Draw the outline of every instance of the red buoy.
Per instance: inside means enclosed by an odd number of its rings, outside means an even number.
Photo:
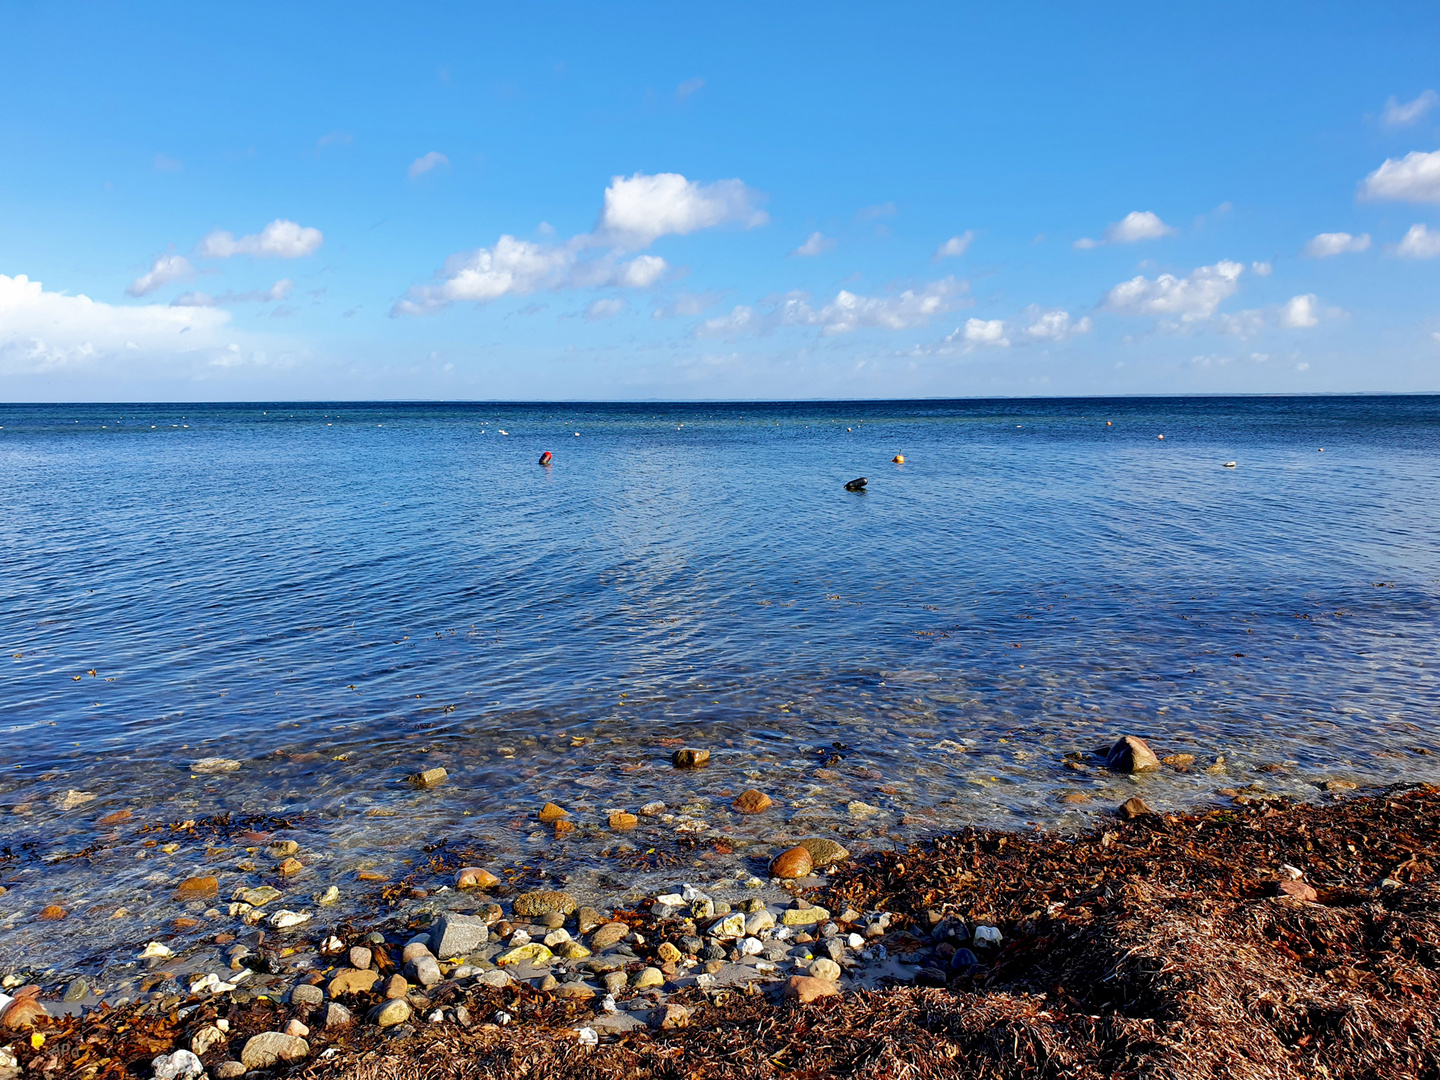
[[[551,465],[553,459],[551,451],[544,451],[540,457],[538,464],[542,466],[547,466]]]

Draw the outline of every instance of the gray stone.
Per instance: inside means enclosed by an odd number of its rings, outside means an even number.
[[[382,1028],[393,1027],[404,1023],[411,1017],[411,1008],[405,998],[397,998],[385,1002],[374,1011],[373,1015],[375,1023]]]
[[[91,987],[88,979],[82,976],[72,981],[65,990],[62,1001],[69,1002],[79,1001],[89,996],[91,992]]]
[[[321,987],[303,983],[294,987],[291,992],[291,1003],[299,1005],[318,1005],[322,1003],[324,997]]]
[[[495,987],[508,987],[513,981],[512,977],[503,970],[497,969],[483,972],[475,981],[475,985]]]
[[[595,930],[591,938],[590,946],[593,951],[600,952],[617,944],[630,933],[629,928],[625,923],[607,923]]]
[[[246,1043],[241,1054],[241,1063],[248,1069],[268,1068],[280,1062],[289,1063],[304,1059],[309,1053],[308,1043],[302,1038],[275,1031],[268,1031],[253,1036]]]
[[[451,913],[441,917],[436,924],[431,936],[431,947],[435,956],[442,959],[465,955],[478,950],[490,940],[487,920],[483,917],[455,914]]]
[[[365,970],[369,968],[373,959],[372,949],[362,946],[354,946],[349,951],[349,960],[351,967],[360,970]]]
[[[433,956],[424,955],[415,957],[406,967],[407,978],[427,988],[437,984],[444,979],[436,960]]]
[[[215,1075],[218,1080],[233,1080],[244,1075],[247,1070],[243,1063],[238,1061],[228,1060],[221,1063],[215,1067]]]
[[[623,970],[615,970],[604,975],[603,980],[607,990],[611,993],[618,993],[626,988],[628,981],[626,974]]]
[[[343,1027],[349,1025],[353,1019],[352,1014],[349,1009],[337,1003],[332,1002],[327,1009],[325,1019],[325,1025],[326,1029]]]

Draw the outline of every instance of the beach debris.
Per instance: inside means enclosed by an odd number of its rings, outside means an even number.
[[[1113,771],[1132,774],[1146,772],[1160,771],[1161,764],[1159,760],[1143,739],[1132,736],[1123,736],[1106,751],[1106,765]]]
[[[1165,437],[1162,433],[1156,436],[1158,440],[1163,441]]]
[[[784,879],[792,879],[806,876],[812,872],[813,859],[808,849],[803,846],[796,846],[778,853],[770,862],[770,872],[772,876]]]
[[[537,463],[542,466],[551,466],[554,457],[550,451],[544,451],[541,455]]]
[[[859,477],[850,481],[846,482],[844,486],[845,490],[853,492],[863,492],[868,482],[867,478],[863,477]]]
[[[578,1030],[578,1042],[581,1047],[592,1048],[599,1046],[599,1038],[597,1033],[594,1028],[588,1027],[583,1027]]]

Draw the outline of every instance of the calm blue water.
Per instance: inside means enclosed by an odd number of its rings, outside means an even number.
[[[1089,791],[1097,811],[1132,793],[1131,781],[1063,768],[1063,757],[1128,732],[1145,736],[1159,753],[1195,753],[1197,769],[1147,781],[1147,802],[1183,807],[1226,785],[1313,794],[1317,779],[1435,778],[1435,749],[1440,398],[1363,397],[600,406],[450,405],[0,406],[0,843],[53,855],[105,842],[92,862],[0,863],[0,961],[44,902],[132,910],[103,940],[130,941],[174,914],[167,889],[191,872],[222,870],[222,890],[260,880],[198,850],[136,860],[130,831],[92,824],[118,808],[145,819],[284,812],[312,831],[311,885],[348,882],[361,865],[397,872],[422,839],[483,841],[496,863],[539,858],[576,884],[606,888],[604,812],[661,800],[680,818],[653,818],[623,841],[642,847],[672,839],[678,826],[729,838],[743,870],[783,837],[827,833],[862,848],[958,824],[1081,821],[1089,810],[1057,803],[1059,792]],[[569,807],[583,827],[563,842],[536,828],[532,811],[548,798]],[[699,775],[668,768],[670,739],[715,749],[714,766]],[[754,785],[780,804],[757,819],[730,814],[727,796]],[[402,779],[438,764],[451,773],[443,788],[416,794]],[[241,761],[237,772],[195,777],[188,764],[209,755]],[[78,916],[47,930],[85,955]],[[869,490],[851,495],[842,483],[863,474]]]

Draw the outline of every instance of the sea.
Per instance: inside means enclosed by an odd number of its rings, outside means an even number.
[[[801,836],[830,836],[857,854],[968,826],[1073,830],[1102,826],[1132,794],[1161,812],[1225,803],[1236,793],[1324,800],[1328,780],[1368,786],[1439,780],[1437,609],[1440,593],[1440,397],[1328,396],[685,404],[340,403],[0,405],[0,969],[57,976],[118,970],[152,939],[178,950],[225,927],[234,889],[272,882],[317,925],[387,903],[435,904],[457,862],[484,864],[516,886],[543,883],[612,904],[662,881],[754,883],[774,850]],[[1110,773],[1096,753],[1121,735],[1138,735],[1175,764],[1139,780]],[[240,828],[301,840],[302,873],[286,878]],[[186,905],[171,899],[178,881],[216,875],[218,897]],[[752,787],[774,800],[763,814],[736,814],[730,800]],[[707,769],[672,768],[678,747],[709,749]],[[562,836],[535,816],[550,801],[571,815]],[[637,815],[637,829],[610,828],[613,810]],[[420,788],[411,777],[438,767],[446,780]]]

